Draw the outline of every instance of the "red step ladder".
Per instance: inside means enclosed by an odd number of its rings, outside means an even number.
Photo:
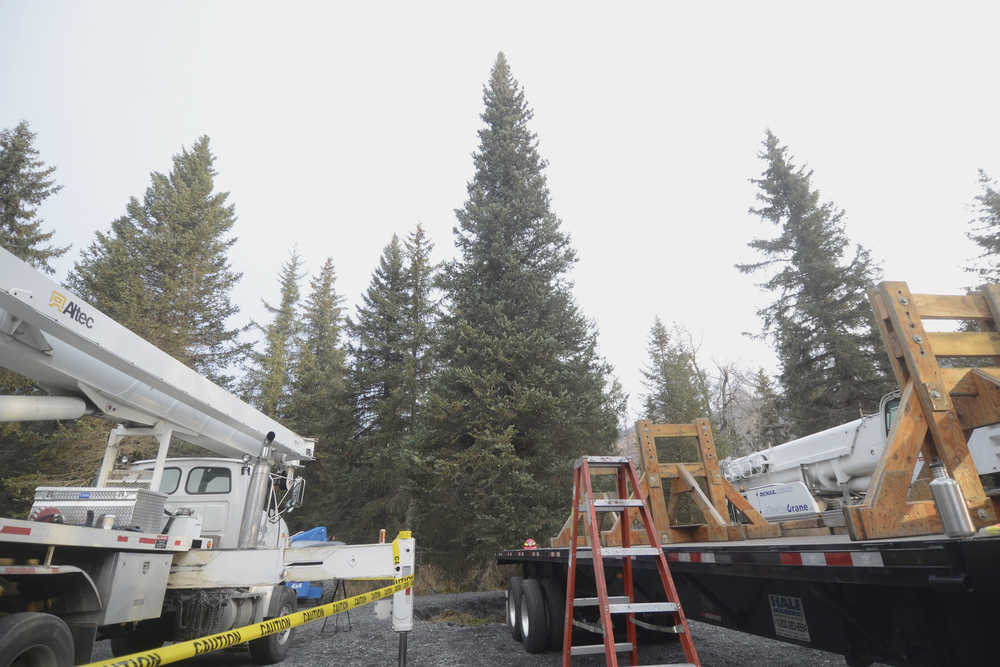
[[[598,654],[604,652],[607,666],[618,667],[618,652],[630,652],[630,665],[637,665],[636,624],[651,628],[657,628],[635,618],[636,613],[663,612],[674,613],[677,621],[673,631],[678,632],[688,662],[677,664],[696,667],[700,664],[666,559],[658,540],[657,532],[631,460],[626,457],[602,456],[585,456],[575,463],[571,543],[566,594],[565,621],[563,639],[563,667],[570,667],[572,655]],[[632,558],[655,558],[659,574],[667,602],[635,603]],[[619,523],[622,533],[622,547],[601,547],[597,512],[623,512]],[[617,499],[595,499],[590,476],[592,468],[615,468],[617,480]],[[597,592],[597,598],[575,598],[576,568],[578,559],[592,558]],[[609,598],[603,563],[604,557],[621,557],[623,564],[625,596]],[[628,513],[629,508],[637,508],[649,541],[649,546],[631,546]],[[574,625],[603,632],[603,644],[572,646],[572,630]],[[574,607],[598,606],[602,625],[598,627],[574,620]],[[615,642],[610,614],[626,614],[627,642]],[[591,548],[578,548],[578,513],[585,513]]]

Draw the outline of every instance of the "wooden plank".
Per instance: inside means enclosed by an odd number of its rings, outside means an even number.
[[[1000,325],[1000,286],[996,285],[986,285],[981,288],[980,292],[983,296],[989,309],[993,323],[995,329]]]
[[[936,356],[940,357],[959,356],[1000,356],[1000,333],[996,332],[928,332],[927,336]]]
[[[660,472],[654,438],[652,434],[652,424],[646,420],[636,422],[636,430],[648,492],[648,501],[656,529],[660,531],[661,536],[667,533],[670,523],[662,487]]]
[[[691,437],[698,437],[698,430],[695,424],[650,424],[651,432],[654,438]]]
[[[699,463],[671,463],[659,462],[660,472],[660,479],[675,479],[679,477],[678,467],[682,466],[686,468],[689,473],[696,478],[701,477],[706,477],[706,473],[703,464]]]
[[[893,330],[893,326],[889,318],[887,306],[884,302],[884,297],[878,289],[869,290],[868,296],[875,316],[875,321],[889,356],[890,363],[898,386],[903,387],[908,379],[908,373],[902,359],[903,354]]]
[[[952,398],[961,427],[965,431],[1000,422],[1000,379],[986,372],[982,369],[973,369],[952,389]]]
[[[708,491],[708,497],[720,519],[721,524],[728,523],[720,518],[728,515],[728,511],[723,483],[725,481],[720,471],[710,421],[706,418],[697,418],[694,424],[697,428],[701,460],[704,468]],[[685,466],[685,472],[690,473],[690,469]]]
[[[994,319],[985,299],[982,294],[962,295],[944,295],[912,294],[912,301],[922,319],[966,319],[983,320]]]
[[[718,525],[723,526],[728,523],[705,494],[695,479],[694,479],[683,465],[679,469],[683,479],[693,492],[695,501],[706,518],[711,518]]]

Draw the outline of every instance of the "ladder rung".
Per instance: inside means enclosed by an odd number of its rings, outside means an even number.
[[[622,511],[629,507],[639,507],[643,506],[643,501],[638,499],[598,499],[593,502],[593,507],[596,512],[607,512]],[[580,511],[587,511],[586,505],[581,505]]]
[[[632,621],[636,626],[644,628],[653,631],[672,634],[684,634],[684,629],[682,625],[663,626],[646,622],[639,619],[633,618]]]
[[[601,550],[602,557],[615,557],[638,556],[657,556],[661,553],[659,549],[655,547],[645,546],[637,547],[602,547]]]
[[[583,456],[574,463],[574,468],[580,467],[585,460],[590,467],[618,467],[629,463],[629,457],[605,456]]]
[[[573,646],[570,647],[570,655],[583,655],[604,653],[605,648],[604,643],[600,644]],[[615,652],[623,652],[632,650],[632,642],[620,642],[614,644]]]
[[[634,547],[601,547],[601,552],[602,558],[616,558],[628,556],[632,557],[639,556],[657,556],[661,552],[655,547],[644,546]],[[587,547],[579,547],[576,553],[575,557],[581,560],[588,560],[593,558],[593,552],[591,548]]]
[[[595,597],[588,597],[584,598],[575,598],[573,604],[574,607],[598,606],[599,602],[599,598]],[[630,602],[628,596],[610,596],[608,599],[610,604],[621,604]]]
[[[624,602],[626,603],[609,603],[609,613],[613,614],[626,613],[641,613],[664,612],[677,612],[679,607],[678,603],[668,602],[634,603]]]

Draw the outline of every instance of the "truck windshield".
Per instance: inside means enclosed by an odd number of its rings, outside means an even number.
[[[231,489],[230,469],[222,467],[195,467],[189,472],[185,488],[187,494],[216,494],[229,493]]]
[[[172,467],[164,468],[159,490],[163,494],[173,494],[178,488],[181,476],[181,472],[180,468]]]

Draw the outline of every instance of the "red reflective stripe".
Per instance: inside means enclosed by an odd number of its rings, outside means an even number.
[[[179,540],[175,540],[174,544],[176,545],[174,546],[180,546],[182,543],[182,541],[178,539]]]
[[[117,539],[118,542],[126,542],[128,541],[128,537],[126,536],[118,536]]]
[[[781,552],[779,555],[779,560],[782,565],[802,565],[802,557],[800,553],[794,552]]]
[[[675,552],[672,552],[667,554],[668,560],[673,561],[678,561],[679,559],[679,554]]]
[[[155,544],[156,542],[155,538],[151,538],[141,537],[138,540],[140,544]]]
[[[691,558],[691,562],[701,562],[702,554],[698,552],[693,552],[690,554]]]
[[[29,535],[31,531],[30,528],[15,526],[7,525],[0,527],[0,533],[19,535]]]
[[[827,552],[824,554],[827,565],[832,566],[852,566],[852,561],[850,552]]]

